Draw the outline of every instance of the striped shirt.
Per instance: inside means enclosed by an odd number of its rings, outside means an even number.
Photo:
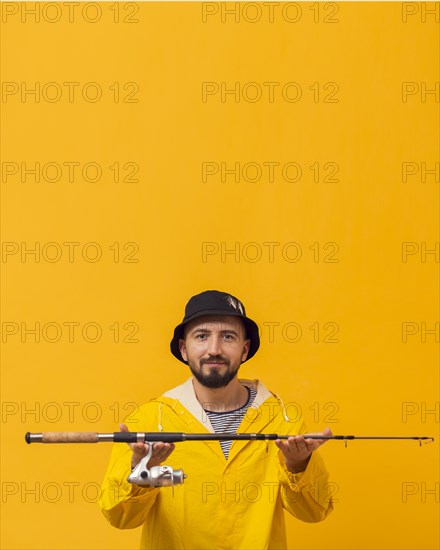
[[[216,433],[236,433],[248,409],[252,404],[257,393],[255,389],[245,386],[248,392],[248,401],[241,407],[235,410],[224,412],[218,411],[212,411],[204,409],[210,421],[213,428]],[[220,444],[226,459],[228,459],[229,451],[232,444],[232,440],[228,440],[224,441],[220,441]]]

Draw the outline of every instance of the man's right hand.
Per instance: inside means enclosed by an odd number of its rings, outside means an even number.
[[[168,458],[173,451],[175,447],[174,443],[155,442],[152,456],[147,464],[148,468],[159,465]],[[139,442],[128,444],[133,452],[131,463],[131,467],[134,468],[141,460],[144,457],[148,454],[149,445],[146,443]],[[120,432],[129,432],[128,426],[122,423],[120,425]]]

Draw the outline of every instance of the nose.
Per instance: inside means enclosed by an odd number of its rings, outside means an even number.
[[[215,334],[211,334],[209,338],[208,339],[208,346],[207,350],[208,354],[213,355],[220,355],[221,353],[221,343],[219,335]]]

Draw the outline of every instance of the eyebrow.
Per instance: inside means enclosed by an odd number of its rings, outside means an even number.
[[[188,334],[192,335],[198,333],[209,334],[213,331],[208,329],[202,328],[195,328]],[[239,336],[239,333],[233,329],[226,329],[218,331],[222,334],[229,333]]]

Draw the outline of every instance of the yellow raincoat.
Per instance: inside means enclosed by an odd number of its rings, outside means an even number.
[[[131,450],[128,445],[119,443],[113,445],[110,461],[102,487],[99,503],[102,512],[112,525],[121,529],[127,529],[143,526],[140,549],[198,549],[202,550],[271,549],[287,549],[283,508],[300,520],[307,522],[323,521],[333,509],[327,472],[318,451],[313,452],[305,472],[291,474],[285,467],[282,454],[273,442],[255,441],[233,441],[227,461],[218,441],[189,441],[175,444],[175,449],[166,461],[167,465],[183,470],[187,477],[183,485],[159,488],[144,488],[130,484],[126,480],[131,471]],[[131,431],[165,431],[195,433],[214,433],[207,415],[197,400],[190,377],[187,382],[142,406],[135,415],[136,422],[129,425]],[[301,419],[290,420],[282,401],[257,380],[239,380],[243,385],[255,387],[257,395],[241,424],[238,433],[268,433],[289,434],[308,433]]]

